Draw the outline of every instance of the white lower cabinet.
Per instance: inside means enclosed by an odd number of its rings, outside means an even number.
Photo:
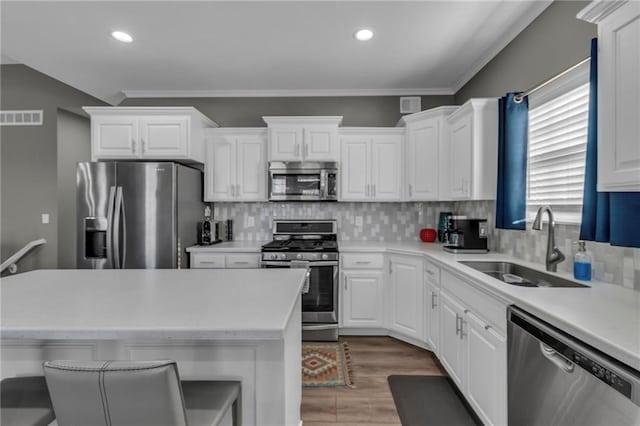
[[[465,337],[467,341],[467,363],[466,367],[467,375],[466,393],[467,399],[484,424],[506,425],[507,421],[506,415],[507,387],[507,377],[506,339],[489,325],[472,313],[467,313],[465,321]]]
[[[421,257],[393,255],[389,259],[389,303],[388,309],[389,315],[389,328],[393,331],[421,342],[423,338],[423,317],[424,313],[423,286],[423,263]]]
[[[461,324],[464,308],[452,297],[443,291],[440,294],[440,352],[439,360],[445,368],[456,385],[462,390],[464,377],[464,361],[465,351],[463,346],[464,342],[461,336]]]
[[[506,306],[500,304],[489,296],[481,293],[471,285],[446,272],[442,276],[442,289],[440,295],[440,345],[439,358],[442,364],[474,410],[485,425],[507,425],[507,350],[505,333],[506,325]],[[455,296],[448,291],[454,290]]]
[[[383,271],[343,271],[343,276],[342,325],[345,327],[383,327]]]
[[[427,279],[425,279],[424,310],[424,340],[431,349],[436,355],[439,354],[439,319],[440,291],[438,287]]]
[[[246,269],[261,268],[260,253],[235,253],[192,251],[190,254],[190,268],[197,269],[231,269],[235,268],[242,269]]]

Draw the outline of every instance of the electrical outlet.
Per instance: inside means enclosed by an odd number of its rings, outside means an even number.
[[[249,216],[248,218],[247,216],[247,227],[251,227],[255,226],[255,218],[253,216]]]
[[[363,217],[361,216],[356,216],[355,219],[355,223],[356,227],[361,228],[362,228],[363,224]]]
[[[46,213],[43,213],[41,216],[42,224],[49,224],[50,219],[50,215]]]

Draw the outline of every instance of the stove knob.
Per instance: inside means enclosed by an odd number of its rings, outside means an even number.
[[[302,254],[297,254],[296,258],[300,260],[304,257],[303,256]]]
[[[271,261],[272,260],[276,260],[277,259],[277,255],[274,253],[273,252],[270,256]]]
[[[328,259],[328,255],[326,254],[322,254],[322,260],[326,260]]]

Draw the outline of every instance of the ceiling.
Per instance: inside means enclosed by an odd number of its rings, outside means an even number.
[[[549,5],[550,1],[209,1],[91,1],[3,1],[1,7],[1,48],[4,62],[12,60],[29,66],[110,103],[117,103],[126,95],[131,97],[176,96],[288,96],[453,94]],[[352,35],[360,27],[373,28],[376,36],[369,42],[357,42]],[[113,30],[127,31],[135,38],[133,43],[125,44],[110,38]]]

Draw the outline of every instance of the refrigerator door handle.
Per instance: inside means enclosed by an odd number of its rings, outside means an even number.
[[[113,228],[113,224],[115,205],[114,206],[116,189],[115,186],[111,186],[109,190],[108,204],[107,209],[107,227],[106,244],[107,266],[109,268],[114,268],[113,251],[113,241],[114,235]]]
[[[122,222],[123,237],[126,237],[126,228],[123,217],[124,217],[124,209],[122,187],[117,187],[116,190],[114,211],[115,215],[113,221],[113,249],[114,269],[122,269],[124,266],[124,260],[125,250],[123,245],[123,254],[121,259],[120,249],[121,243],[120,238],[121,224]]]

